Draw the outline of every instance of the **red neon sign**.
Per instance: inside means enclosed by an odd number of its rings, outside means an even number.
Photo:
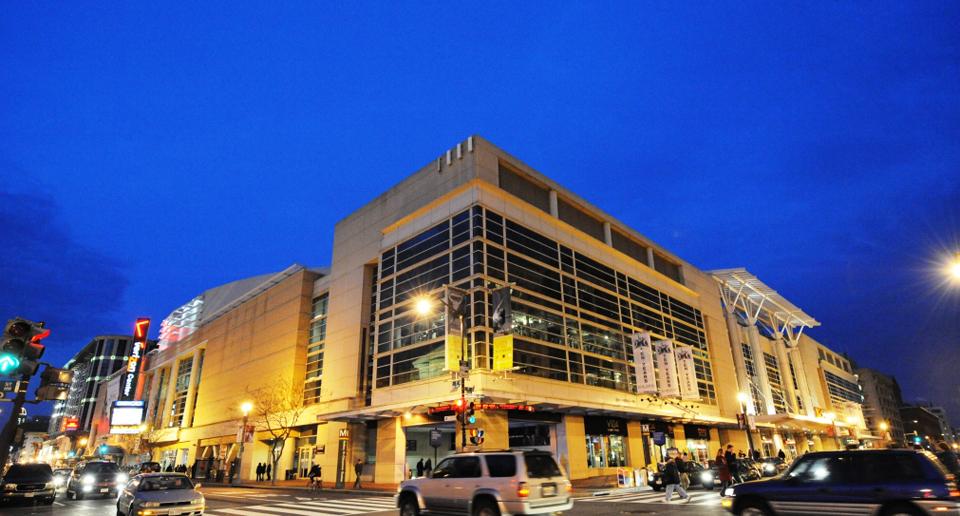
[[[474,403],[474,410],[508,410],[530,412],[535,412],[535,407],[530,405],[509,403]],[[435,414],[447,412],[457,412],[463,409],[459,403],[454,403],[428,408],[428,414]]]

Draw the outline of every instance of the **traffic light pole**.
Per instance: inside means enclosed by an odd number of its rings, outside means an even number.
[[[7,422],[0,433],[0,470],[4,469],[7,461],[9,457],[10,447],[16,434],[16,430],[18,425],[17,419],[26,400],[26,394],[25,390],[18,389],[17,395],[13,401],[13,408]],[[29,381],[29,377],[25,375],[21,375],[20,381]]]
[[[460,416],[461,426],[461,451],[465,451],[467,440],[467,413],[466,390],[466,372],[469,363],[466,355],[465,332],[465,324],[461,306],[461,312],[459,315],[460,328],[461,350],[460,385],[461,397],[462,403]]]

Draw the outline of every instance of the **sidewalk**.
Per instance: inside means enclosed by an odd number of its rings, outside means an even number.
[[[599,477],[593,477],[585,479],[572,480],[573,490],[573,496],[576,498],[588,496],[600,496],[643,491],[652,490],[649,486],[631,487],[618,487],[615,475]]]

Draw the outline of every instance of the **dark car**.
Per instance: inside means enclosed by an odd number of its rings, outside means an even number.
[[[716,469],[706,468],[699,463],[690,461],[685,463],[690,482],[690,487],[695,487],[699,486],[709,490],[720,484]],[[662,478],[662,472],[663,464],[659,464],[658,471],[648,473],[648,484],[656,491],[661,491],[665,488]]]
[[[891,515],[960,514],[960,495],[953,478],[929,453],[912,450],[857,450],[809,453],[795,460],[792,465],[782,476],[738,485],[725,489],[721,505],[735,514],[748,515],[876,514]]]
[[[53,471],[55,488],[59,489],[65,487],[73,470],[69,468],[59,468],[54,470]]]
[[[56,493],[53,477],[53,472],[50,466],[46,464],[13,464],[0,480],[0,499],[4,504],[13,501],[41,501],[48,505],[53,504]]]
[[[126,484],[129,478],[127,474],[121,471],[116,463],[105,461],[89,461],[77,465],[68,481],[66,491],[67,497],[78,500],[88,496],[99,495],[116,496],[120,487]]]

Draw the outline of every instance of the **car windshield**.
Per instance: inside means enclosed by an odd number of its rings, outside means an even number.
[[[119,471],[118,467],[115,463],[109,462],[103,462],[101,463],[88,463],[84,468],[84,473],[114,473]]]
[[[193,489],[193,484],[187,477],[180,475],[166,475],[160,476],[145,477],[141,481],[138,491],[156,491],[179,490]]]
[[[544,478],[557,476],[561,476],[560,471],[555,461],[550,455],[542,454],[529,454],[524,456],[528,477],[533,478]]]
[[[8,480],[19,478],[29,478],[48,477],[52,476],[52,471],[49,465],[43,464],[15,464],[17,465],[12,465],[5,475],[5,479]]]

